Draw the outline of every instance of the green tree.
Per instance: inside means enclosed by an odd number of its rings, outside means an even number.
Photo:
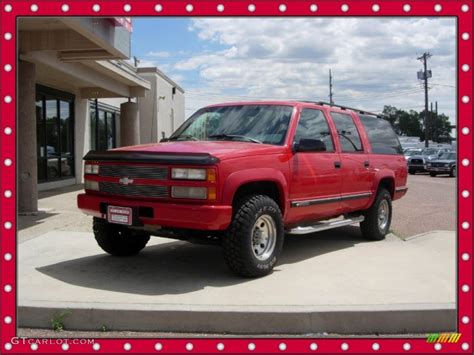
[[[424,119],[425,110],[418,112],[414,110],[407,111],[398,109],[394,106],[386,105],[383,110],[384,119],[386,119],[392,126],[397,134],[401,135],[419,137],[421,141],[424,141],[425,134]],[[441,142],[450,141],[451,137],[451,124],[447,115],[443,114],[436,116],[434,112],[432,112],[429,118],[429,138],[436,142]]]

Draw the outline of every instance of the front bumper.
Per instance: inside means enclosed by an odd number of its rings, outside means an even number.
[[[426,165],[422,164],[408,164],[408,168],[409,170],[424,171],[426,170]]]
[[[137,208],[142,207],[153,209],[153,217],[139,217],[139,220],[145,225],[155,225],[165,227],[189,229],[202,230],[225,230],[230,224],[232,217],[232,206],[220,205],[196,205],[171,203],[149,202],[141,201],[87,194],[79,194],[77,198],[78,208],[86,214],[101,218],[106,218],[105,210],[100,206],[108,205]]]

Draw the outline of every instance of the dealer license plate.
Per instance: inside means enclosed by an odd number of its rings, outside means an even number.
[[[112,206],[108,206],[107,213],[107,218],[108,222],[118,224],[128,225],[132,225],[133,216],[132,209],[133,208],[124,207]]]

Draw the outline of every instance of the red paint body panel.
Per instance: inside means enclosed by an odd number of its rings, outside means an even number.
[[[140,218],[144,224],[155,225],[159,225],[165,227],[184,228],[204,230],[222,230],[227,228],[231,220],[232,210],[231,206],[217,205],[199,205],[156,202],[148,202],[133,200],[125,200],[122,198],[115,198],[89,194],[79,194],[77,199],[79,208],[85,213],[100,218],[107,218],[104,214],[100,212],[100,203],[104,203],[115,206],[130,207],[150,207],[153,209],[155,218]]]
[[[141,218],[143,223],[168,227],[204,230],[224,230],[229,226],[232,216],[232,201],[237,190],[244,184],[255,182],[271,182],[277,187],[280,197],[280,203],[286,225],[293,225],[315,221],[351,212],[367,209],[372,203],[379,184],[382,179],[390,179],[393,187],[393,199],[401,198],[406,192],[407,170],[406,161],[403,155],[387,155],[373,154],[363,127],[356,113],[334,107],[317,105],[313,103],[268,101],[262,102],[232,103],[215,106],[252,104],[265,105],[287,105],[295,107],[288,129],[286,139],[282,146],[232,141],[180,141],[123,147],[114,150],[128,152],[149,152],[168,155],[189,155],[207,153],[218,159],[216,164],[208,166],[192,166],[180,165],[176,167],[205,168],[214,168],[217,177],[215,182],[199,181],[136,179],[133,184],[156,184],[164,186],[198,186],[215,188],[217,195],[216,200],[182,200],[174,199],[169,196],[159,199],[143,196],[133,197],[111,196],[88,190],[84,194],[78,195],[78,205],[85,213],[104,218],[100,210],[100,202],[127,207],[152,207],[155,218]],[[323,111],[328,124],[335,148],[335,152],[293,153],[292,143],[302,108],[311,108]],[[364,151],[355,153],[342,153],[338,135],[334,123],[329,115],[331,111],[351,114],[360,135]],[[99,181],[117,182],[121,177],[102,177],[87,175],[87,179]],[[103,164],[148,166],[157,164],[122,162],[100,162]],[[335,162],[341,162],[341,168],[335,168]],[[358,194],[363,197],[346,198]],[[169,163],[166,168],[171,169],[174,165]],[[319,201],[312,205],[307,201]],[[328,202],[320,203],[321,199]]]

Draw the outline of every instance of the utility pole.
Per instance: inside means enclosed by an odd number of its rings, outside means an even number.
[[[429,139],[430,138],[433,142],[434,140],[434,136],[435,126],[434,122],[432,118],[433,118],[433,102],[431,102],[430,105],[430,111],[429,116],[431,125],[430,123]]]
[[[329,69],[329,96],[330,104],[334,104],[333,98],[332,85],[332,76],[331,69]]]
[[[430,52],[425,52],[422,56],[417,58],[418,60],[422,61],[424,71],[422,72],[418,72],[418,79],[424,80],[425,100],[425,113],[424,117],[425,135],[425,147],[429,147],[428,136],[429,125],[428,100],[428,78],[432,76],[431,70],[427,72],[427,63],[428,59],[432,56]]]
[[[438,104],[436,100],[435,102],[435,122],[437,126],[438,123]],[[439,132],[436,128],[436,135],[435,137],[438,142],[438,138]],[[443,129],[444,131],[444,128]]]

